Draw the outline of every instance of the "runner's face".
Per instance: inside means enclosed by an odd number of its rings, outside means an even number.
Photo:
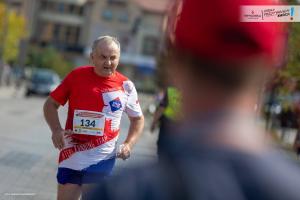
[[[97,48],[91,54],[91,59],[95,67],[95,71],[98,75],[106,77],[110,76],[115,73],[117,67],[119,63],[120,53],[119,47],[114,43],[102,42],[104,43],[99,43]]]

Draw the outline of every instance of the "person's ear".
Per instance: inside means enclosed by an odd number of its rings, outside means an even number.
[[[89,64],[94,65],[93,59],[94,57],[93,53],[91,51],[89,59]]]
[[[89,62],[90,64],[94,64],[93,61],[94,56],[92,52],[90,53]]]

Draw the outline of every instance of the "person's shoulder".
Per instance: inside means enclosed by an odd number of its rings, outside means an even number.
[[[120,82],[129,81],[129,78],[123,74],[117,71],[116,72],[116,79],[120,81]]]
[[[83,75],[88,74],[91,72],[92,72],[93,68],[92,66],[79,66],[75,68],[67,75],[68,77],[73,79]]]
[[[78,73],[82,73],[91,72],[92,71],[94,67],[93,66],[89,66],[87,65],[85,66],[79,66],[74,69],[73,69],[71,73],[78,74]]]
[[[119,81],[123,88],[126,93],[131,93],[135,88],[135,86],[133,82],[127,77],[121,73],[119,72],[117,72],[116,77],[117,80]]]

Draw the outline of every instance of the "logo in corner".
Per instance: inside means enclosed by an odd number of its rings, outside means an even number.
[[[119,97],[118,97],[113,100],[109,102],[112,112],[114,112],[120,110],[122,108],[122,104]]]

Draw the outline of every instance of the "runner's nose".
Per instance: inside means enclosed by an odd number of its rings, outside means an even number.
[[[105,64],[107,65],[105,66],[110,66],[111,64],[111,60],[109,59],[107,59]]]

